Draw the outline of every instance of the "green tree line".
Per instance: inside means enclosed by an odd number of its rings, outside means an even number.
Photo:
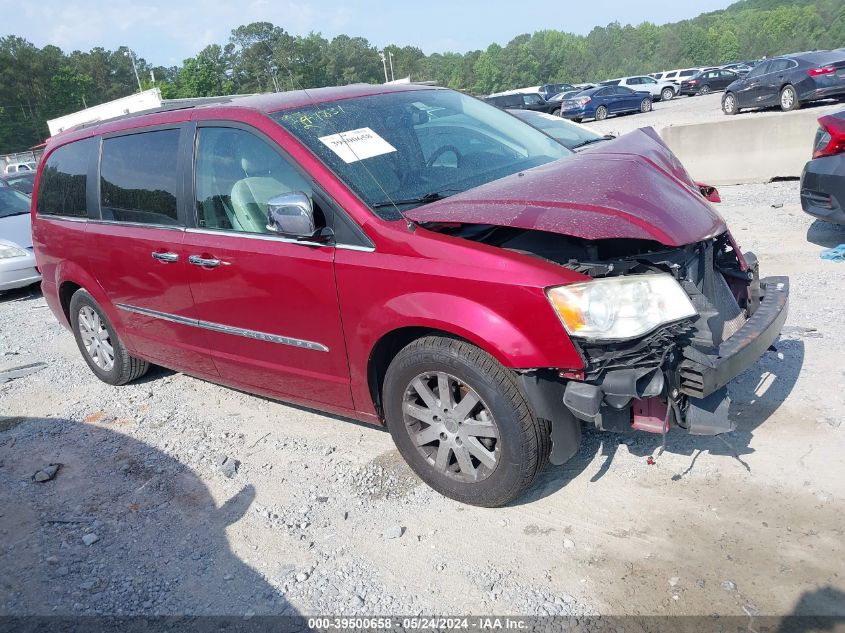
[[[475,94],[543,83],[596,81],[622,75],[653,72],[679,67],[721,63],[805,50],[845,47],[845,2],[841,0],[740,0],[724,10],[702,14],[692,19],[659,26],[645,21],[637,26],[613,23],[582,36],[554,29],[519,35],[503,46],[493,43],[483,50],[425,55],[419,47],[390,45],[383,52],[391,53],[395,76],[433,82]],[[225,44],[211,44],[178,67],[154,67],[142,57],[136,59],[143,88],[159,87],[165,98],[209,96],[384,81],[384,72],[379,50],[364,38],[340,35],[330,40],[315,32],[300,37],[266,21],[236,27]],[[19,36],[0,37],[0,154],[22,150],[42,141],[48,134],[45,120],[133,93],[138,87],[127,48],[109,51],[102,48],[66,53],[52,45],[39,48]]]

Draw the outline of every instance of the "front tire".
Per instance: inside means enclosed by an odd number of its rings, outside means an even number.
[[[552,116],[555,116],[560,117],[561,115],[561,109],[559,108],[555,108],[551,113]]]
[[[729,115],[736,115],[739,111],[738,103],[736,97],[733,93],[727,92],[723,98],[722,107],[724,114]]]
[[[661,95],[661,100],[666,101],[672,100],[675,95],[674,89],[667,87],[662,90]]]
[[[640,113],[644,113],[648,112],[652,110],[652,102],[650,98],[645,98],[641,101],[640,108]]]
[[[550,454],[550,432],[548,422],[535,418],[513,374],[482,350],[462,340],[433,336],[415,340],[400,351],[388,368],[383,390],[386,422],[397,448],[414,472],[433,489],[459,502],[486,507],[499,507],[520,496],[530,487],[547,462]]]
[[[781,90],[780,97],[780,106],[783,111],[791,111],[800,108],[800,104],[796,90],[792,85],[787,85]]]
[[[70,301],[69,313],[72,330],[81,353],[92,372],[101,380],[111,385],[123,385],[140,377],[148,371],[149,365],[146,361],[130,356],[104,312],[91,295],[81,288],[75,292]]]
[[[595,118],[598,121],[606,119],[608,115],[608,111],[606,107],[602,105],[596,109]]]

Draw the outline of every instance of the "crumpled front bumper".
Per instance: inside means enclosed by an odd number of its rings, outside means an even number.
[[[763,295],[760,305],[754,313],[736,333],[721,344],[714,354],[706,354],[692,347],[683,348],[684,359],[679,366],[680,378],[679,391],[693,398],[705,398],[726,385],[737,376],[755,363],[760,356],[769,348],[779,335],[787,317],[789,298],[789,277],[768,277],[760,281]]]

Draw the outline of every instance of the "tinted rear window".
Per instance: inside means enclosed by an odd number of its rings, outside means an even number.
[[[100,188],[102,219],[141,223],[173,225],[177,224],[177,188],[178,184],[177,165],[180,130],[162,130],[104,139],[100,167],[101,190]]]
[[[97,145],[96,139],[86,139],[60,147],[50,154],[42,170],[37,202],[37,213],[76,217],[87,217],[86,193],[88,168],[91,155]]]

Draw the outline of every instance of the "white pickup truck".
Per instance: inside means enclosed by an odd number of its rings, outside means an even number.
[[[617,85],[624,86],[636,91],[647,92],[651,94],[653,100],[660,100],[667,101],[672,99],[678,94],[679,86],[671,81],[660,81],[648,76],[629,76],[601,82],[601,85]]]

